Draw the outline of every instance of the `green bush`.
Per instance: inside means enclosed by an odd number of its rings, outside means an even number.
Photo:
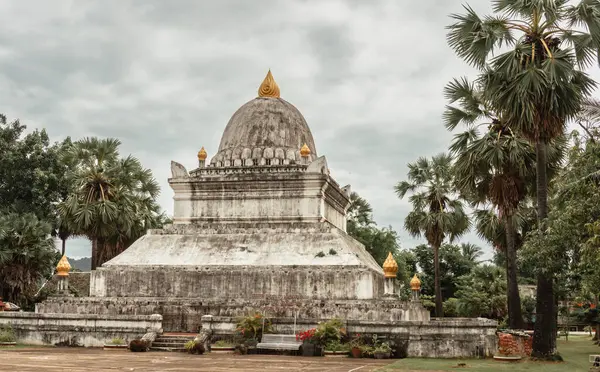
[[[319,323],[316,329],[314,337],[317,340],[319,345],[327,345],[333,342],[339,343],[346,333],[343,322],[339,319],[332,319],[325,322]]]
[[[258,340],[262,337],[263,331],[263,322],[264,324],[264,333],[272,333],[272,326],[270,320],[266,319],[263,315],[258,312],[255,313],[248,315],[244,317],[238,318],[236,328],[240,335],[245,339],[254,339]]]
[[[125,345],[126,343],[124,339],[119,337],[115,337],[117,338],[114,338],[109,342],[113,345]]]
[[[349,344],[342,343],[338,341],[329,341],[325,346],[325,350],[327,351],[342,352],[349,352],[350,348]]]
[[[16,342],[16,337],[13,330],[10,326],[0,326],[0,342]]]
[[[204,345],[202,343],[194,341],[195,340],[191,340],[187,342],[186,342],[184,346],[184,347],[189,353],[202,355],[205,351]]]

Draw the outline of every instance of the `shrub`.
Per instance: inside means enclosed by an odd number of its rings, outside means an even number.
[[[194,341],[195,340],[190,340],[184,345],[185,349],[191,354],[195,354],[202,355],[205,351],[204,345],[202,343]]]
[[[113,338],[110,342],[110,344],[115,345],[124,345],[126,344],[125,340],[119,337],[115,337],[117,338]]]
[[[258,312],[254,314],[239,318],[236,327],[236,329],[241,335],[244,339],[261,339],[263,332],[263,322],[264,324],[264,333],[268,333],[272,332],[272,326],[270,320],[266,319],[263,315]]]
[[[319,252],[314,256],[320,258],[325,257],[325,253],[324,253],[321,251]]]
[[[148,351],[150,345],[148,341],[139,339],[135,339],[130,342],[129,347],[130,351],[133,352],[144,352]]]
[[[346,334],[343,323],[340,319],[332,319],[325,322],[320,323],[317,327],[314,335],[320,345],[326,345],[334,341],[339,343],[340,341]]]
[[[10,326],[6,326],[4,327],[0,326],[0,342],[16,342],[16,338],[13,330]]]
[[[325,346],[325,350],[327,351],[340,352],[347,352],[350,350],[350,346],[348,344],[342,343],[338,341],[329,341]]]

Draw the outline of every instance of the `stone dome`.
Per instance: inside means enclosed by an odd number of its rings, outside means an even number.
[[[232,166],[283,165],[303,163],[300,151],[305,143],[309,148],[308,163],[318,157],[312,134],[305,119],[296,107],[279,97],[279,91],[278,86],[274,96],[260,96],[265,83],[271,77],[270,72],[259,90],[259,96],[243,105],[233,114],[224,131],[217,154],[211,160],[210,164],[217,167]],[[275,84],[273,80],[270,84]]]

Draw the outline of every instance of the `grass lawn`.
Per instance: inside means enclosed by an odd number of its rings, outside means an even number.
[[[450,371],[495,372],[509,371],[514,372],[588,372],[591,365],[588,361],[589,354],[600,354],[600,347],[592,343],[590,337],[586,336],[570,336],[569,341],[559,340],[558,345],[559,352],[565,361],[561,363],[535,362],[530,361],[510,362],[501,362],[490,359],[481,360],[475,359],[460,360],[456,359],[423,359],[413,358],[401,360],[384,369],[386,371],[402,370],[415,371]],[[466,363],[466,367],[458,367],[458,363]]]

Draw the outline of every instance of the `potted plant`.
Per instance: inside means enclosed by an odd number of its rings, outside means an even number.
[[[301,350],[303,356],[321,356],[321,350],[318,344],[318,340],[315,336],[316,330],[315,328],[298,333],[296,336],[296,339],[302,342]]]
[[[235,349],[235,346],[231,343],[227,341],[223,340],[217,340],[211,347],[211,352],[220,353],[234,353]]]
[[[115,337],[111,341],[104,343],[103,349],[106,350],[113,350],[125,349],[129,348],[125,340],[119,337]]]
[[[353,358],[359,358],[361,357],[363,353],[360,347],[364,345],[364,343],[363,339],[360,334],[355,334],[355,336],[350,340],[349,345],[351,354]]]
[[[361,357],[369,357],[373,355],[374,347],[370,345],[364,344],[359,347]]]
[[[4,327],[0,326],[0,346],[12,346],[16,345],[16,337],[14,333],[14,332],[10,326],[6,326]]]
[[[392,350],[388,342],[382,342],[384,343],[380,343],[373,348],[372,353],[375,359],[386,359],[390,357]]]
[[[141,339],[133,339],[129,344],[129,350],[132,352],[145,352],[149,350],[150,344],[148,341]]]
[[[272,326],[270,320],[266,319],[263,315],[258,312],[257,313],[247,315],[247,316],[238,318],[237,321],[236,328],[237,332],[241,335],[243,339],[248,340],[260,340],[263,333],[272,333]]]
[[[187,352],[191,354],[195,354],[202,355],[205,351],[204,345],[200,342],[196,342],[195,340],[190,340],[184,344],[184,347]]]
[[[348,355],[350,348],[348,344],[345,344],[338,341],[332,341],[325,345],[325,349],[324,354],[327,357],[344,357]]]

